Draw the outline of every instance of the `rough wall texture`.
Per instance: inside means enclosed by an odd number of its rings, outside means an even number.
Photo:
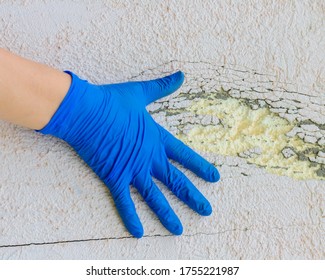
[[[183,223],[185,233],[179,237],[171,236],[160,224],[136,192],[132,192],[146,235],[140,240],[132,239],[122,226],[106,188],[64,142],[51,137],[44,137],[26,129],[0,121],[0,258],[101,258],[126,258],[201,259],[209,258],[260,259],[266,258],[277,259],[325,258],[324,214],[325,172],[325,69],[324,52],[325,46],[324,1],[78,1],[0,1],[0,46],[26,57],[63,69],[71,69],[82,77],[97,83],[104,83],[153,78],[180,69],[186,73],[185,84],[178,93],[149,107],[156,120],[205,156],[220,169],[222,180],[216,184],[208,184],[183,169],[186,174],[210,200],[215,212],[209,217],[200,217],[178,201],[161,185],[163,191]]]

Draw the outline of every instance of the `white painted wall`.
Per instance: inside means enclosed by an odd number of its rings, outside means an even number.
[[[220,168],[222,181],[214,185],[207,184],[189,173],[189,177],[211,201],[214,211],[211,217],[199,217],[165,191],[167,197],[182,221],[185,231],[182,237],[173,237],[162,227],[137,194],[133,193],[138,211],[147,235],[141,240],[131,239],[121,223],[106,188],[64,142],[50,137],[44,137],[26,129],[0,122],[0,258],[120,258],[175,258],[188,259],[221,258],[276,259],[280,258],[309,259],[324,258],[324,180],[297,180],[270,174],[264,170],[247,164],[243,159],[212,154],[204,154],[211,161],[224,165]],[[195,62],[208,62],[212,67],[223,66],[266,74],[274,80],[274,86],[280,83],[290,89],[310,96],[304,104],[317,100],[318,108],[324,106],[325,73],[324,64],[325,35],[324,16],[325,6],[324,1],[121,1],[56,1],[52,0],[18,1],[1,0],[0,5],[0,46],[26,57],[63,69],[70,69],[92,82],[105,83],[152,77],[183,68],[193,77],[209,67]],[[319,123],[325,123],[325,111],[320,111]],[[205,79],[216,79],[210,73]],[[161,124],[167,126],[167,120],[161,119]],[[215,81],[223,87],[222,80]],[[244,171],[250,176],[240,176]]]

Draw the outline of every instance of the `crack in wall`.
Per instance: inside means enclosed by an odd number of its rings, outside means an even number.
[[[35,242],[16,244],[12,244],[0,245],[0,249],[3,248],[25,247],[29,246],[33,246],[52,245],[60,244],[73,243],[87,242],[94,241],[98,241],[117,240],[130,239],[135,237],[129,236],[126,236],[122,237],[117,237],[97,238],[82,239],[70,240],[53,241],[45,242]]]
[[[96,238],[92,238],[73,240],[62,240],[58,241],[40,242],[35,242],[16,244],[12,244],[0,245],[0,250],[3,248],[17,248],[33,246],[56,245],[75,243],[87,242],[98,241],[121,240],[132,239],[137,239],[132,236],[124,236],[122,237],[110,237]],[[215,232],[208,233],[206,232],[199,232],[191,234],[183,234],[182,237],[194,237],[203,235],[206,236],[214,236],[227,233],[240,231],[241,232],[256,231],[261,232],[265,234],[272,230],[287,230],[291,228],[304,227],[308,227],[315,226],[314,224],[308,225],[297,225],[294,224],[281,227],[271,227],[264,230],[259,229],[253,227],[255,226],[249,227],[239,228],[227,229]],[[151,235],[145,235],[142,237],[143,239],[147,238],[164,237],[173,237],[173,234],[155,234]]]

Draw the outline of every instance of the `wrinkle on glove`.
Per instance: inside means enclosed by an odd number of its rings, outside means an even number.
[[[130,195],[130,184],[134,186],[165,227],[172,233],[178,235],[182,233],[183,229],[181,222],[162,193],[153,181],[153,176],[165,184],[175,195],[192,209],[202,215],[210,215],[212,211],[211,205],[185,175],[168,161],[168,158],[177,161],[197,175],[210,182],[217,182],[220,177],[216,168],[154,121],[146,109],[147,105],[156,100],[172,93],[180,87],[184,80],[184,74],[179,71],[169,76],[156,80],[103,85],[95,85],[81,79],[72,72],[67,71],[72,80],[69,90],[59,107],[46,126],[37,132],[53,135],[64,140],[72,146],[80,156],[92,169],[108,187],[114,200],[117,209],[126,227],[132,235],[138,238],[142,237],[144,232],[133,202]]]

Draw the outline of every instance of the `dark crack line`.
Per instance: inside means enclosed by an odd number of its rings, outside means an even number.
[[[99,241],[120,240],[132,239],[136,239],[135,237],[131,236],[125,236],[121,237],[112,237],[96,238],[82,239],[70,240],[66,240],[47,242],[34,242],[28,243],[14,244],[0,245],[0,249],[5,248],[16,248],[21,247],[36,246],[51,245],[62,244],[79,243],[84,242]],[[192,234],[187,234],[189,235],[184,234],[181,236],[186,237],[192,237],[200,235],[204,235],[209,236],[221,234],[228,232],[236,231],[240,230],[243,231],[247,231],[247,229],[242,230],[240,229],[228,229],[230,230],[226,230],[218,232],[212,233],[208,233],[200,232]],[[164,235],[160,234],[157,234],[153,235],[145,235],[141,238],[163,237],[172,237],[175,235],[171,234],[166,234]]]
[[[32,246],[51,245],[59,244],[76,243],[83,242],[98,241],[117,240],[130,239],[134,237],[130,236],[125,236],[123,237],[117,237],[97,238],[82,239],[70,240],[55,241],[49,242],[34,242],[28,243],[14,244],[0,245],[0,249],[3,248],[10,248],[21,247]]]
[[[132,239],[136,239],[135,237],[131,236],[124,236],[120,237],[113,237],[93,238],[84,239],[66,240],[57,241],[41,242],[32,242],[28,243],[14,244],[0,245],[0,249],[3,248],[9,248],[22,247],[33,246],[52,245],[61,244],[78,243],[82,242],[101,241],[117,240]],[[169,234],[164,234],[166,235],[159,234],[155,234],[153,235],[145,235],[141,238],[161,237],[170,237],[175,235]]]
[[[49,245],[62,244],[77,243],[84,242],[99,241],[118,240],[133,239],[137,239],[132,236],[124,236],[122,237],[114,237],[94,238],[84,239],[68,240],[48,242],[36,242],[17,244],[0,245],[0,249],[5,248],[14,248],[21,247],[36,246]],[[239,228],[229,229],[216,232],[207,233],[203,232],[199,232],[192,234],[183,234],[182,237],[193,237],[201,235],[212,236],[231,232],[240,231],[242,232],[253,231],[267,232],[254,227],[252,225],[251,227]],[[316,226],[319,224],[301,225],[297,225],[294,224],[281,227],[272,227],[267,230],[284,230],[295,227],[305,227]],[[161,238],[168,237],[176,237],[172,234],[157,234],[153,235],[145,235],[141,238],[163,237]]]

